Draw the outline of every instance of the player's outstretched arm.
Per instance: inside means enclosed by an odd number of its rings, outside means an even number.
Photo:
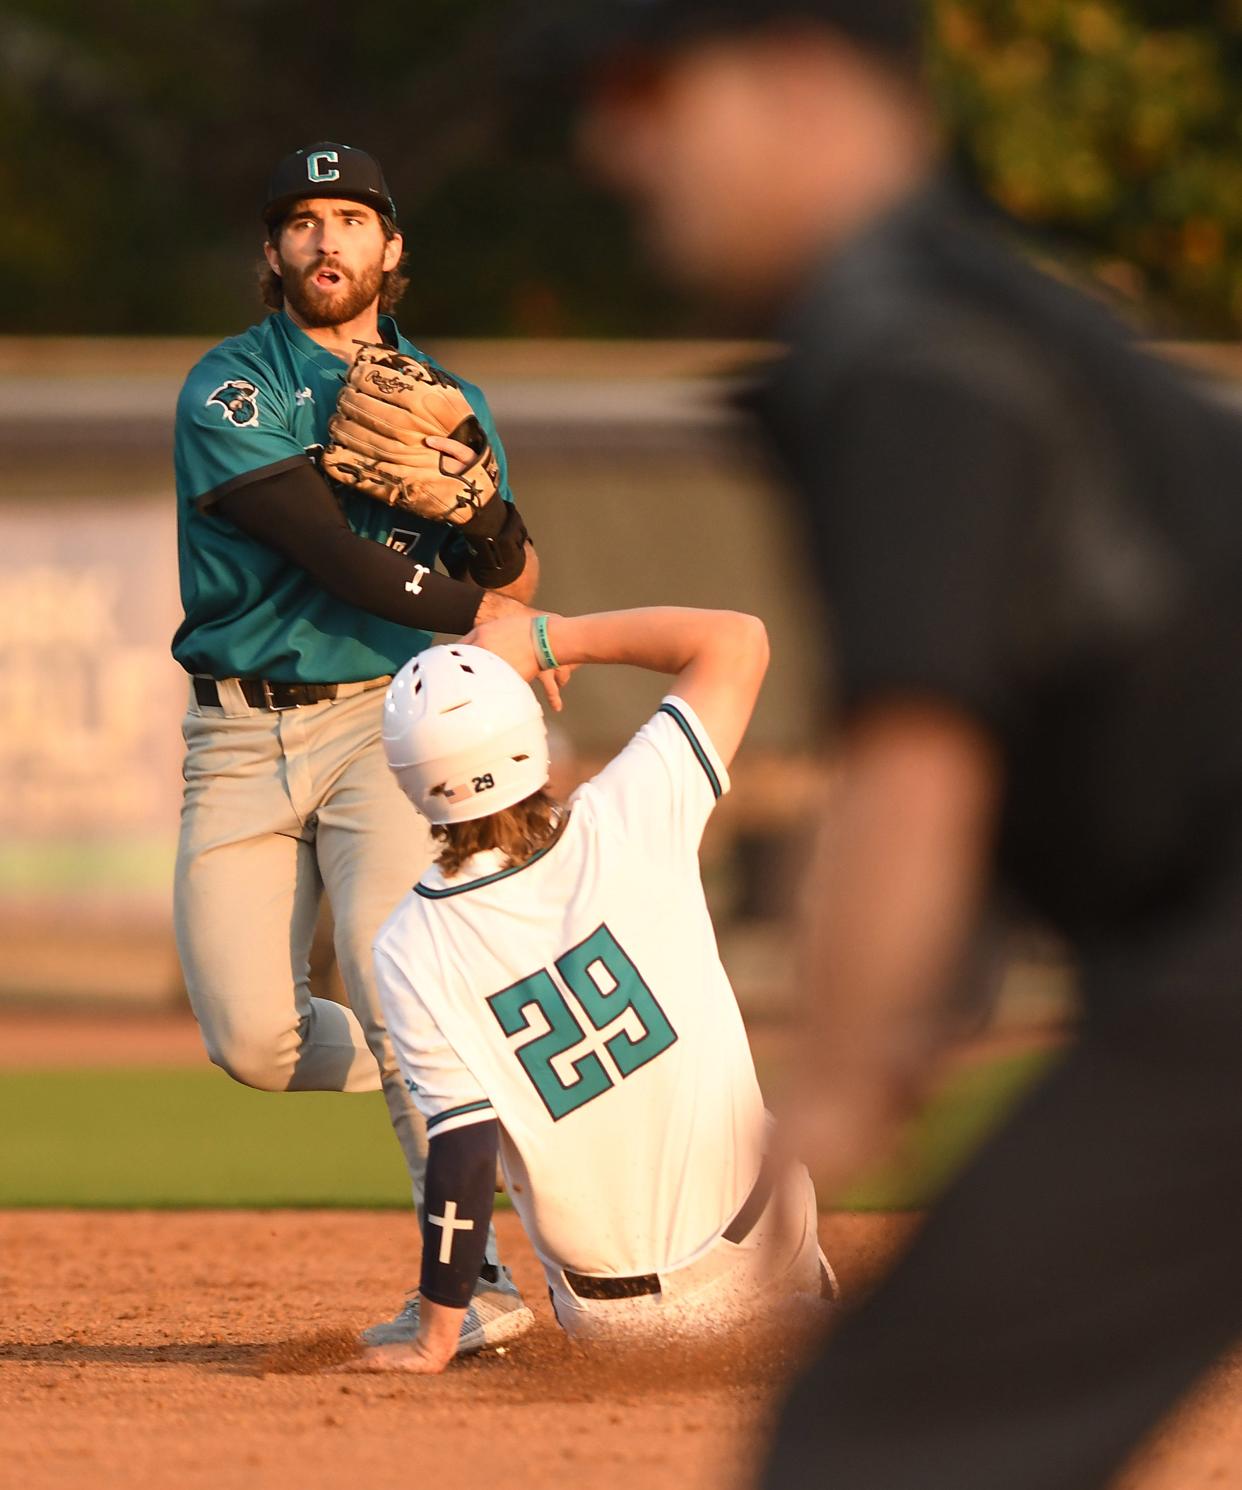
[[[737,612],[661,607],[569,617],[547,616],[547,638],[552,656],[562,669],[593,663],[625,664],[675,676],[674,690],[696,712],[726,766],[731,762],[747,728],[767,668],[769,653],[766,629],[758,618]],[[465,639],[505,657],[528,681],[546,671],[546,660],[538,656],[532,625],[521,618],[504,618],[477,627]]]
[[[485,621],[504,616],[531,617],[523,599],[538,581],[539,567],[528,544],[526,569],[511,585],[491,591],[471,581],[452,578],[353,532],[322,477],[308,462],[303,466],[227,494],[216,503],[217,512],[244,532],[271,547],[311,574],[332,596],[404,626],[458,635]],[[548,690],[556,704],[554,687]]]
[[[493,1119],[432,1136],[430,1141],[424,1193],[425,1225],[420,1291],[419,1333],[410,1347],[374,1347],[368,1354],[379,1361],[390,1350],[401,1353],[401,1368],[419,1374],[438,1374],[456,1355],[462,1324],[483,1264],[493,1207],[500,1124]]]

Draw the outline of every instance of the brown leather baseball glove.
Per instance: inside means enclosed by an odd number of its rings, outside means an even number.
[[[457,383],[441,370],[383,346],[362,344],[352,365],[329,427],[332,442],[323,453],[323,470],[334,481],[383,502],[440,522],[466,525],[497,493],[498,467],[483,427]],[[464,463],[426,445],[428,436],[455,439],[473,453],[473,460]]]

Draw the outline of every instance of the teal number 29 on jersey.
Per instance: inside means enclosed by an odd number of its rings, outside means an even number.
[[[616,1024],[616,1031],[600,1042],[622,1080],[670,1048],[678,1036],[638,970],[605,924],[555,962],[555,969],[595,1032],[604,1032]],[[554,1060],[591,1041],[591,1034],[548,969],[543,969],[487,999],[506,1037],[531,1029],[530,1010],[539,1009],[549,1028],[514,1051],[555,1122],[609,1091],[616,1083],[595,1047],[562,1065],[568,1080],[552,1066]]]

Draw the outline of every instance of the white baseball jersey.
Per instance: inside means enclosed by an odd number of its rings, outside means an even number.
[[[562,834],[521,867],[501,869],[497,853],[479,855],[449,880],[434,866],[391,916],[375,943],[377,977],[393,1046],[432,1138],[462,1125],[499,1119],[502,1164],[511,1198],[544,1266],[603,1276],[628,1276],[676,1269],[712,1247],[750,1194],[762,1159],[765,1113],[739,1009],[719,956],[699,876],[698,849],[707,818],[729,784],[725,769],[693,709],[672,695],[622,752],[572,796]]]

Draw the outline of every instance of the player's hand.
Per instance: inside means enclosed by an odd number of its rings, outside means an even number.
[[[574,666],[567,666],[551,671],[542,671],[538,673],[538,681],[548,698],[551,707],[556,713],[563,710],[561,691],[567,684],[575,670]]]
[[[506,609],[493,619],[486,618],[462,639],[465,643],[482,647],[505,660],[529,683],[537,678],[555,712],[560,712],[563,707],[560,690],[567,684],[575,668],[564,667],[551,671],[542,671],[534,647],[530,624],[536,616],[546,613],[509,601],[510,609]]]
[[[448,437],[430,436],[423,441],[428,447],[441,453],[443,457],[441,464],[444,474],[451,476],[459,476],[476,464],[480,458],[477,452],[462,442]]]
[[[427,1375],[441,1374],[455,1357],[466,1309],[453,1309],[432,1303],[424,1297],[420,1303],[420,1327],[418,1335],[412,1340],[365,1348],[359,1357],[340,1369],[351,1371],[376,1372],[396,1372]]]
[[[462,1327],[467,1312],[465,1308],[453,1308],[435,1303],[422,1295],[420,1302],[420,1326],[418,1334],[412,1343],[408,1360],[402,1367],[414,1374],[440,1374],[455,1357]]]
[[[419,1337],[411,1344],[408,1357],[402,1362],[402,1369],[412,1374],[434,1375],[443,1373],[454,1357],[455,1345],[446,1353],[441,1349],[434,1349]]]
[[[417,1338],[412,1341],[365,1348],[359,1357],[335,1369],[350,1372],[395,1372],[430,1375],[441,1374],[453,1358],[453,1351],[446,1357],[440,1352],[432,1352]]]

